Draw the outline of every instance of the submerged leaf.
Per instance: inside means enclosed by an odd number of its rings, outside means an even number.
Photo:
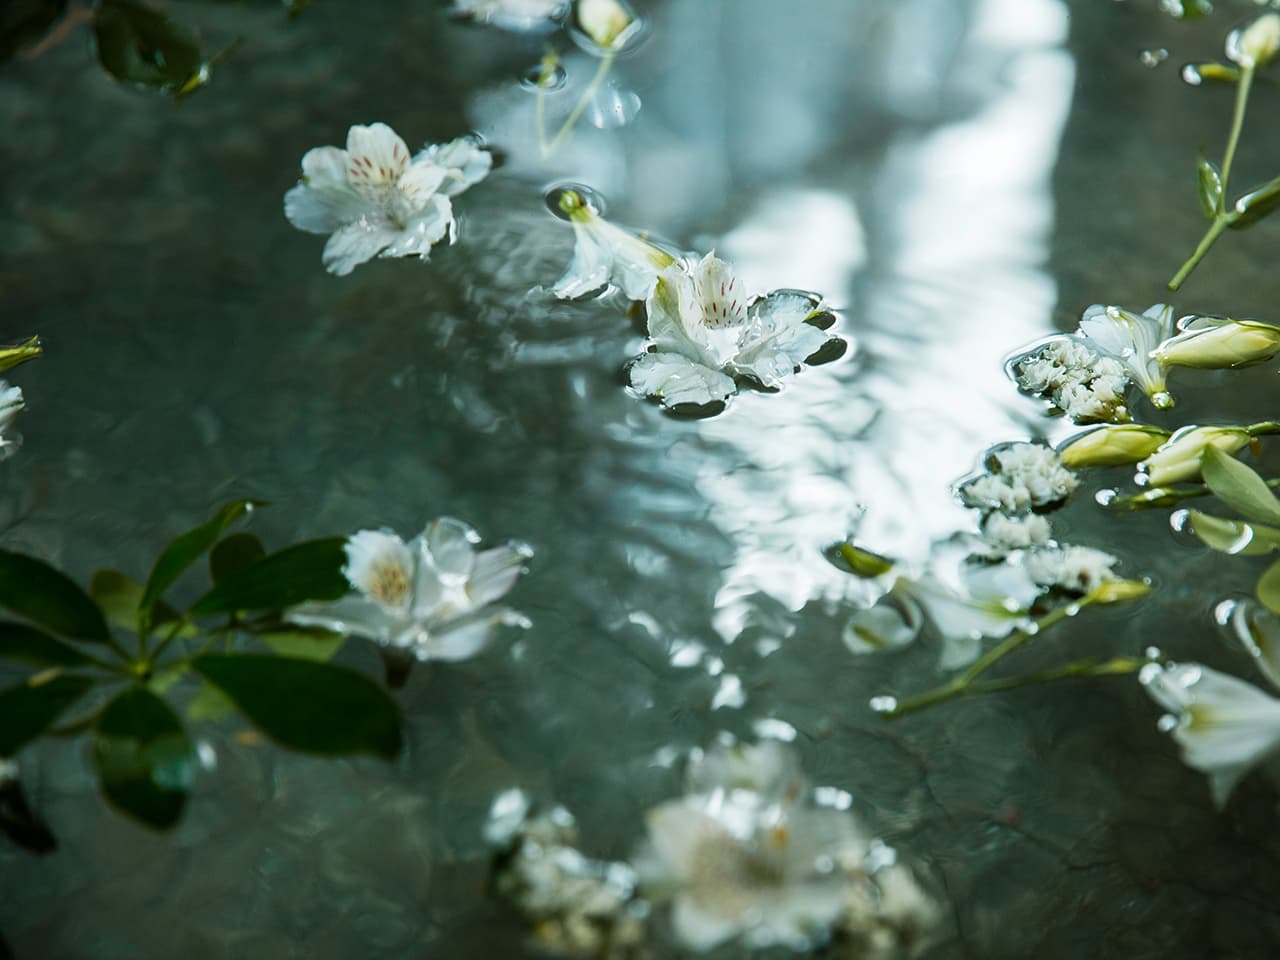
[[[207,80],[207,62],[194,33],[187,27],[142,4],[126,0],[102,0],[94,18],[99,61],[105,70],[118,80],[155,88],[181,96],[201,86]]]
[[[0,605],[60,635],[97,643],[107,643],[109,639],[108,627],[98,607],[80,587],[58,570],[40,560],[21,554],[0,550]]]
[[[94,746],[95,760],[103,790],[109,802],[120,811],[150,826],[162,829],[174,826],[182,813],[194,774],[195,766],[194,751],[178,717],[164,700],[144,687],[130,687],[108,704],[98,719]]]
[[[271,554],[225,578],[195,603],[189,612],[195,616],[249,610],[283,609],[303,602],[335,600],[348,592],[351,586],[342,570],[346,562],[344,538],[327,538],[300,543]]]
[[[58,674],[53,676],[38,675],[24,682],[0,690],[0,757],[11,757],[25,744],[41,734],[95,684],[91,677]]]
[[[300,751],[331,755],[368,752],[390,759],[399,752],[402,740],[398,704],[375,682],[363,674],[345,668],[300,659],[254,654],[203,655],[193,660],[193,668],[228,696],[251,723],[283,746]]]

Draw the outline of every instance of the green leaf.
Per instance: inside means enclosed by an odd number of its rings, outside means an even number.
[[[1248,519],[1267,524],[1280,526],[1280,502],[1262,477],[1244,463],[1214,447],[1208,446],[1202,456],[1202,476],[1212,492],[1224,503]]]
[[[112,700],[98,718],[94,744],[95,760],[103,790],[109,802],[120,811],[156,829],[174,826],[182,813],[195,771],[194,751],[178,717],[164,700],[144,687],[130,687]]]
[[[90,587],[90,594],[98,605],[109,625],[136,633],[138,626],[138,612],[143,596],[143,585],[128,575],[114,570],[100,570],[94,574]],[[152,618],[156,626],[177,620],[179,615],[171,606],[161,600],[152,607]],[[194,627],[189,626],[180,631],[179,636],[188,637],[199,633]]]
[[[100,611],[91,598],[69,578],[48,564],[26,555],[0,550],[0,605],[60,635],[97,643],[109,643],[109,631]]]
[[[118,80],[142,85],[181,95],[191,92],[207,81],[206,59],[193,32],[187,27],[142,4],[126,0],[101,0],[94,19],[99,61],[105,70]]]
[[[1280,176],[1238,198],[1234,205],[1235,217],[1227,224],[1233,229],[1244,229],[1250,227],[1280,206]]]
[[[1280,549],[1280,528],[1220,518],[1191,509],[1188,513],[1192,532],[1206,545],[1215,550],[1234,555],[1262,555]]]
[[[77,649],[27,624],[11,622],[0,622],[0,659],[15,661],[42,667],[79,666],[91,663],[90,659]]]
[[[276,654],[281,656],[325,662],[331,659],[346,641],[346,636],[322,630],[311,630],[298,629],[289,631],[275,631],[258,634],[258,638]]]
[[[1197,161],[1199,198],[1203,213],[1207,219],[1212,220],[1216,217],[1222,198],[1222,189],[1221,174],[1217,165],[1207,159],[1201,151]]]
[[[220,719],[236,712],[236,704],[218,688],[205,682],[186,708],[186,718],[192,722],[205,722]]]
[[[256,654],[204,655],[193,660],[193,668],[229,696],[250,722],[272,739],[291,749],[329,755],[368,752],[390,759],[398,753],[401,745],[400,711],[394,700],[378,684],[365,675],[345,668],[299,659]]]
[[[1280,613],[1280,560],[1278,560],[1265,571],[1258,581],[1255,588],[1256,595],[1259,600],[1266,608],[1274,613]]]
[[[830,549],[828,555],[836,566],[861,578],[874,578],[890,572],[895,566],[893,561],[878,554],[856,546],[849,542],[841,542]]]
[[[300,543],[268,555],[261,560],[227,577],[196,602],[188,613],[198,616],[248,610],[282,609],[302,602],[335,600],[348,592],[351,587],[341,569],[346,563],[344,538],[327,538]]]
[[[59,671],[49,671],[30,678],[26,682],[0,689],[0,757],[11,757],[23,746],[46,730],[94,685],[93,678],[63,674]]]
[[[8,60],[25,48],[34,45],[44,37],[65,14],[68,0],[6,0],[0,7],[0,61]]]
[[[226,504],[206,523],[178,537],[167,546],[156,561],[144,589],[137,612],[141,631],[148,632],[151,622],[151,611],[162,595],[195,560],[212,548],[230,524],[260,504],[249,500],[238,500]]]
[[[237,533],[220,540],[213,548],[210,554],[209,564],[212,580],[216,583],[266,557],[266,551],[260,540],[252,533]]]

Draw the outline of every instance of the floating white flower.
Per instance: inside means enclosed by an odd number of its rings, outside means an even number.
[[[322,254],[327,271],[342,276],[375,256],[392,257],[415,255],[426,261],[434,244],[447,237],[453,243],[457,230],[450,199],[486,176],[492,164],[492,156],[469,137],[426,148],[411,159],[405,143],[388,125],[377,123],[367,126],[355,125],[348,131],[347,148],[321,147],[308,151],[302,159],[302,179],[285,196],[285,215],[294,226],[311,233],[331,234]]]
[[[1210,317],[1197,317],[1182,325],[1183,332],[1161,344],[1155,355],[1162,364],[1210,369],[1239,367],[1266,361],[1280,353],[1280,327],[1255,321]]]
[[[1129,418],[1125,394],[1129,382],[1123,366],[1116,360],[1098,354],[1073,337],[1056,337],[1042,344],[1039,348],[1013,361],[1010,368],[1016,382],[1026,392],[1046,397],[1069,418],[1078,423],[1099,422],[1126,422]]]
[[[1030,550],[1023,557],[1024,566],[1031,579],[1038,585],[1045,588],[1060,588],[1070,593],[1082,595],[1089,594],[1103,584],[1119,579],[1113,569],[1118,559],[1102,550],[1084,546],[1064,545],[1053,547],[1042,547]]]
[[[1015,514],[1052,506],[1066,499],[1076,488],[1078,481],[1074,474],[1065,468],[1056,452],[1045,444],[1017,442],[994,447],[986,457],[987,473],[963,483],[957,492],[966,506]]]
[[[1051,536],[1051,528],[1048,520],[1042,516],[1031,514],[1012,516],[996,511],[987,515],[981,525],[981,536],[989,545],[997,550],[1009,551],[1047,544]]]
[[[1182,750],[1184,763],[1208,775],[1214,803],[1222,808],[1238,783],[1250,769],[1280,748],[1280,701],[1247,682],[1195,663],[1161,665],[1152,663],[1143,668],[1139,678],[1147,692],[1176,719],[1170,722],[1172,734]]]
[[[1166,304],[1155,304],[1140,315],[1116,306],[1093,304],[1085,310],[1079,328],[1091,346],[1123,364],[1129,375],[1156,407],[1163,409],[1173,406],[1174,400],[1166,388],[1164,367],[1156,355],[1159,345],[1173,334],[1173,309]]]
[[[813,298],[797,292],[777,291],[748,302],[727,264],[710,253],[690,268],[677,263],[663,271],[646,303],[651,349],[628,367],[631,385],[642,393],[659,398],[666,407],[723,401],[737,391],[735,377],[748,377],[765,387],[777,387],[829,339],[824,330],[805,322],[823,313]]]
[[[562,299],[575,299],[599,292],[612,282],[631,300],[642,301],[648,297],[660,272],[676,262],[674,256],[645,239],[604,219],[586,197],[576,190],[565,187],[559,191],[555,204],[572,224],[575,236],[575,249],[569,268],[553,288],[554,295]]]
[[[487,24],[491,24],[500,28],[520,32],[533,30],[562,17],[569,8],[569,0],[454,0],[451,12]]]
[[[971,663],[980,654],[982,638],[1003,637],[1015,630],[1028,628],[1032,622],[1030,610],[1042,591],[1021,564],[1006,560],[998,563],[967,564],[962,572],[963,586],[954,589],[931,575],[912,581],[904,578],[895,585],[894,592],[900,597],[918,604],[943,637],[941,665],[944,669],[954,669]]]
[[[294,623],[372,639],[381,645],[405,651],[419,660],[461,660],[475,655],[487,645],[496,625],[528,626],[528,620],[512,610],[491,606],[513,587],[532,551],[518,542],[477,552],[478,535],[466,524],[448,517],[431,522],[423,533],[407,543],[388,530],[363,530],[347,540],[344,573],[356,592],[331,604],[307,604],[289,611],[285,618]]]
[[[6,381],[0,379],[0,461],[15,453],[20,445],[20,439],[10,432],[16,416],[24,407],[23,393],[19,387],[9,385]]]

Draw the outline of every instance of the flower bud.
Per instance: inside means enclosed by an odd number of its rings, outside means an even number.
[[[1066,442],[1059,452],[1063,464],[1072,468],[1127,465],[1137,463],[1150,456],[1170,438],[1168,431],[1155,427],[1132,423],[1104,426],[1077,435]]]
[[[1246,68],[1259,67],[1271,60],[1280,49],[1280,14],[1272,12],[1262,15],[1246,26],[1233,31],[1228,37],[1226,43],[1226,54],[1228,58]]]
[[[1239,427],[1191,427],[1178,432],[1157,451],[1139,465],[1146,473],[1148,484],[1152,486],[1164,486],[1181,481],[1193,479],[1200,475],[1202,454],[1210,445],[1228,454],[1234,454],[1250,442],[1251,436],[1247,429]]]
[[[1103,582],[1092,590],[1085,599],[1091,603],[1108,604],[1140,598],[1150,592],[1150,585],[1143,581],[1119,579]]]
[[[1242,366],[1269,360],[1280,352],[1280,327],[1259,322],[1212,318],[1197,318],[1183,333],[1164,342],[1157,350],[1155,356],[1162,364],[1169,365],[1214,369]]]
[[[34,336],[19,344],[11,346],[0,346],[0,371],[6,370],[33,359],[41,355],[43,351],[42,345],[38,337]]]
[[[595,44],[607,48],[613,47],[618,39],[634,23],[634,17],[625,5],[618,0],[578,0],[575,14],[578,25]]]

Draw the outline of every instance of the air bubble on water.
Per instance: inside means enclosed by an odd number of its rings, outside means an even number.
[[[564,68],[557,63],[549,68],[541,64],[527,70],[520,80],[520,84],[524,89],[535,92],[541,89],[546,92],[552,92],[560,90],[565,86],[567,79],[567,74]]]
[[[1144,653],[1144,657],[1150,661],[1157,661],[1163,659],[1163,651],[1158,647],[1152,645],[1145,648]]]
[[[1157,729],[1164,733],[1171,733],[1178,725],[1178,718],[1171,714],[1163,714],[1157,722]]]
[[[1242,605],[1238,600],[1233,599],[1229,599],[1221,602],[1216,605],[1213,612],[1216,623],[1220,626],[1225,627],[1229,625]]]
[[[1173,512],[1169,518],[1169,523],[1172,530],[1177,533],[1187,533],[1191,532],[1190,525],[1190,511],[1187,509],[1180,509]]]
[[[1141,51],[1139,58],[1142,65],[1149,68],[1154,68],[1167,59],[1169,55],[1169,51],[1164,48],[1154,48]]]
[[[1144,665],[1140,670],[1138,674],[1138,679],[1139,683],[1145,686],[1149,685],[1164,673],[1164,668],[1161,664],[1152,662]]]
[[[1096,492],[1094,498],[1096,503],[1103,507],[1109,507],[1116,499],[1119,495],[1119,491],[1114,488],[1103,488]]]
[[[889,713],[897,709],[897,701],[895,697],[888,695],[879,695],[870,699],[869,704],[870,708],[877,713]]]
[[[641,100],[634,91],[619,88],[615,85],[610,85],[597,93],[590,102],[587,112],[587,118],[591,125],[599,129],[615,129],[626,125],[636,116],[641,106]]]
[[[544,200],[549,211],[558,218],[564,220],[571,219],[562,206],[566,193],[575,194],[586,207],[598,216],[605,216],[606,204],[602,195],[588,186],[579,183],[566,181],[557,183],[549,187],[544,195]]]
[[[814,789],[813,794],[814,801],[817,805],[843,811],[852,808],[853,797],[849,792],[832,786],[819,786]]]

